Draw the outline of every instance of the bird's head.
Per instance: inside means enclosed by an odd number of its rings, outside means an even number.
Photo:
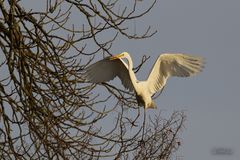
[[[123,53],[115,55],[111,57],[110,56],[110,60],[113,60],[123,58],[125,58],[130,55],[126,52],[121,52]]]

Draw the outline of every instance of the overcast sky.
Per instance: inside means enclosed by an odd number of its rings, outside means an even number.
[[[178,151],[178,156],[183,156],[183,159],[190,160],[235,160],[240,159],[240,107],[239,103],[240,99],[240,62],[240,0],[160,0],[151,12],[147,16],[136,22],[138,28],[144,28],[144,26],[150,25],[159,32],[153,37],[147,40],[133,41],[120,40],[114,47],[117,52],[128,51],[132,56],[135,64],[140,61],[140,56],[145,54],[151,56],[151,60],[146,63],[138,73],[137,78],[144,79],[158,55],[163,52],[181,52],[199,55],[206,58],[206,65],[204,72],[195,77],[187,79],[174,78],[169,81],[162,95],[156,101],[158,106],[158,110],[163,109],[168,111],[186,109],[187,119],[186,128],[182,133],[183,141],[182,148]],[[230,154],[228,155],[218,155],[212,154],[212,150],[217,149],[221,152],[220,148],[224,148],[223,152]]]
[[[150,25],[159,32],[150,39],[137,41],[133,40],[119,39],[115,44],[112,49],[119,53],[125,51],[130,53],[135,64],[139,63],[141,56],[146,55],[152,56],[137,74],[137,76],[140,80],[146,78],[152,65],[160,53],[167,52],[180,52],[198,55],[202,56],[206,58],[206,67],[202,73],[192,78],[185,79],[177,78],[173,78],[169,80],[163,94],[155,100],[159,110],[164,110],[169,113],[175,110],[185,110],[187,117],[187,121],[182,134],[182,148],[178,151],[177,155],[183,159],[188,160],[236,160],[240,159],[240,115],[240,107],[239,103],[240,99],[240,73],[239,69],[240,51],[240,0],[159,0],[151,12],[136,22],[138,32]],[[211,151],[217,148],[223,148],[231,155],[214,155]],[[149,115],[156,111],[149,110]]]

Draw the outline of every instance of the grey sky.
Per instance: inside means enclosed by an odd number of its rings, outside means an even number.
[[[187,114],[187,119],[186,128],[183,132],[183,145],[177,154],[185,159],[203,160],[201,159],[218,160],[233,160],[240,159],[240,128],[239,124],[240,120],[240,108],[239,104],[240,98],[240,74],[239,70],[240,48],[240,1],[234,0],[160,0],[151,12],[142,19],[136,22],[138,28],[144,28],[144,26],[150,25],[158,31],[156,35],[150,39],[138,41],[129,41],[122,38],[114,47],[116,53],[124,51],[128,51],[132,56],[135,64],[140,62],[140,56],[145,54],[151,56],[151,60],[146,63],[136,76],[140,79],[144,79],[158,55],[163,52],[183,52],[193,54],[200,55],[206,58],[206,65],[204,72],[195,77],[187,79],[174,78],[169,81],[162,95],[156,101],[158,106],[158,110],[164,109],[168,112],[175,110],[185,109]],[[234,151],[232,155],[219,156],[211,154],[211,149],[221,147]]]
[[[203,72],[195,77],[186,79],[174,78],[170,79],[162,95],[155,100],[159,110],[164,110],[169,113],[175,110],[186,110],[187,118],[187,122],[182,134],[183,140],[182,148],[176,154],[186,160],[235,160],[240,159],[240,115],[240,107],[239,103],[240,99],[240,74],[239,70],[240,48],[240,0],[159,0],[151,12],[136,22],[137,27],[139,32],[150,25],[159,32],[150,39],[136,41],[134,40],[118,39],[112,49],[119,53],[125,51],[130,53],[135,64],[139,63],[142,55],[150,55],[151,59],[144,65],[137,75],[138,79],[144,79],[151,68],[158,55],[163,52],[180,52],[199,55],[206,58],[206,66]],[[221,147],[233,149],[233,154],[222,156],[212,155],[210,150],[216,147]],[[149,114],[153,114],[156,111],[148,110]],[[140,4],[146,2],[139,2]]]

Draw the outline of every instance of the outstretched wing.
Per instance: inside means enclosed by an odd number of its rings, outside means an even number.
[[[131,91],[133,91],[133,86],[129,76],[128,67],[126,63],[122,60],[120,59],[110,60],[108,56],[107,58],[106,58],[95,63],[91,65],[85,69],[84,77],[86,81],[93,83],[98,83],[105,82],[109,81],[113,79],[117,76],[119,77],[124,87]]]
[[[171,54],[167,53],[165,54],[161,54],[156,61],[148,78],[147,81],[148,90],[151,95],[162,89],[165,85],[168,78],[172,76],[183,77],[188,77],[196,74],[202,71],[203,65],[204,63],[203,58],[200,57],[177,53],[175,54]]]

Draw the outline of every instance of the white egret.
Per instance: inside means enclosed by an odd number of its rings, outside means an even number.
[[[109,81],[113,79],[117,76],[119,77],[124,87],[131,91],[135,91],[136,97],[138,104],[143,106],[147,109],[148,108],[156,108],[156,106],[152,99],[152,95],[161,90],[166,84],[167,79],[172,76],[183,77],[188,77],[196,74],[202,71],[203,65],[204,63],[203,58],[179,53],[169,53],[161,54],[158,58],[153,66],[151,71],[146,81],[138,81],[132,69],[133,68],[133,64],[132,60],[130,56],[126,51],[122,53],[114,56],[108,57],[93,64],[86,68],[84,75],[85,78],[88,82],[97,83]],[[128,64],[123,61],[123,57],[127,59]]]

